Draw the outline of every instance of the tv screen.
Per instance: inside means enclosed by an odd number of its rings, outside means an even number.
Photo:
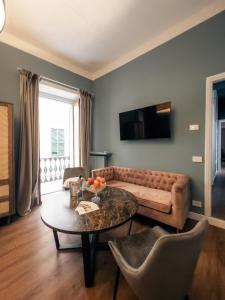
[[[120,113],[119,115],[120,127],[120,140],[131,140],[146,139],[167,138],[171,137],[170,123],[171,107],[171,102],[165,102],[167,103],[162,103],[155,105],[142,108]]]

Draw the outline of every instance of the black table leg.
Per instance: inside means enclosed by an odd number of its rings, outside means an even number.
[[[59,242],[57,231],[53,229],[53,233],[56,247],[56,248],[58,251],[60,247]]]
[[[92,236],[92,240],[90,240],[90,234],[81,234],[82,246],[68,245],[70,246],[61,246],[59,242],[58,234],[56,230],[53,230],[53,234],[57,251],[73,250],[77,250],[83,253],[83,257],[84,275],[85,287],[92,287],[93,285],[94,272],[95,264],[95,250],[96,236],[94,235]]]
[[[83,263],[84,269],[84,273],[85,287],[92,287],[93,285],[94,270],[95,260],[95,248],[91,242],[90,239],[90,234],[83,234],[81,235],[82,243]]]
[[[55,244],[57,251],[73,251],[71,250],[81,252],[82,250],[82,246],[79,242],[79,244],[66,244],[60,245],[58,234],[57,230],[54,230],[53,228],[53,234],[55,242]]]
[[[116,299],[118,288],[119,283],[120,273],[121,273],[119,267],[117,267],[116,277],[115,280],[113,294],[113,300],[117,300]]]
[[[133,220],[131,218],[130,223],[128,233],[129,236],[131,233]]]

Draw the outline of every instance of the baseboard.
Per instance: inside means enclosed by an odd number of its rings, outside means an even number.
[[[204,215],[193,212],[189,212],[188,218],[189,217],[191,219],[200,221],[198,220],[201,220],[203,218],[207,218],[209,222],[209,224],[220,228],[225,229],[225,220],[218,219],[213,217],[209,217]]]
[[[193,212],[189,212],[188,216],[189,218],[194,220],[198,220],[198,221],[204,217],[206,217],[204,215]]]

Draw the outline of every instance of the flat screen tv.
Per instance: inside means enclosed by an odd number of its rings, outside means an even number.
[[[130,140],[149,139],[166,138],[170,138],[171,136],[170,120],[171,116],[171,102],[166,102],[155,105],[142,108],[120,113],[119,115],[120,129],[120,140]]]

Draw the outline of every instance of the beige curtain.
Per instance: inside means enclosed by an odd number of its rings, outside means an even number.
[[[86,179],[88,176],[89,163],[89,159],[91,132],[91,122],[92,102],[92,95],[87,92],[80,90],[79,111],[79,125],[80,145],[80,164],[85,170]]]
[[[40,191],[39,168],[39,104],[39,76],[27,71],[20,71],[20,98],[21,112],[20,137],[19,160],[18,180],[17,203],[17,210],[19,215],[23,216],[29,213],[34,205],[40,204]]]

